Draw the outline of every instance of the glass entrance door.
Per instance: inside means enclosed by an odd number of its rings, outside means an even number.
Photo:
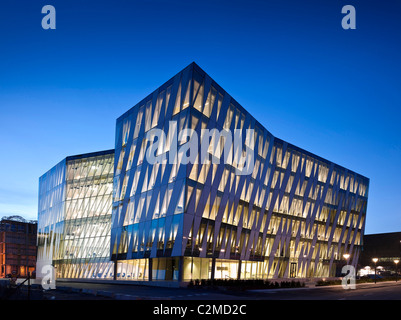
[[[293,262],[290,265],[290,278],[294,278],[296,277],[297,267],[297,263]]]

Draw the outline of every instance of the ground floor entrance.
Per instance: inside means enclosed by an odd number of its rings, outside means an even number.
[[[120,280],[149,281],[156,280],[185,281],[207,279],[264,279],[287,278],[299,278],[312,275],[307,274],[308,269],[295,262],[284,261],[277,259],[258,261],[237,260],[191,257],[172,257],[166,258],[150,258],[126,260],[118,260],[115,269],[115,279]],[[324,276],[329,276],[329,269],[325,267],[319,267],[319,277]],[[311,267],[309,271],[314,271]]]

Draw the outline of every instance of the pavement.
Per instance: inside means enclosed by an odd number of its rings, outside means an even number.
[[[401,300],[401,282],[389,281],[356,284],[354,289],[350,288],[345,290],[341,285],[321,286],[303,288],[283,289],[261,290],[250,290],[247,292],[249,296],[260,297],[258,298],[269,300]]]
[[[243,299],[244,296],[232,295],[225,291],[201,289],[179,288],[156,287],[143,285],[117,284],[102,284],[90,283],[68,282],[61,282],[56,284],[56,291],[69,293],[74,292],[91,296],[95,299],[98,297],[114,300],[229,300],[236,300]]]
[[[401,300],[401,281],[397,282],[393,281],[373,283],[356,284],[356,288],[346,290],[340,285],[316,287],[268,289],[252,290],[241,291],[194,288],[177,288],[153,287],[142,285],[118,284],[63,282],[56,282],[56,289],[50,290],[43,290],[40,284],[32,284],[30,292],[30,300],[161,300],[165,301],[190,300],[232,300],[234,301],[245,300],[249,301],[254,300]],[[27,293],[27,287],[23,286],[19,293],[10,299],[26,299]]]
[[[237,319],[254,319],[264,315],[277,312],[286,318],[298,318],[303,315],[320,317],[332,313],[338,315],[339,310],[348,317],[361,317],[361,310],[380,310],[389,314],[395,314],[399,309],[399,300],[401,300],[401,281],[357,284],[355,289],[344,290],[341,285],[316,287],[290,288],[250,290],[215,290],[199,288],[177,288],[155,287],[140,285],[68,282],[56,282],[56,289],[44,290],[40,284],[32,284],[30,292],[30,300],[25,308],[21,300],[27,300],[27,286],[22,286],[18,292],[7,298],[7,304],[3,303],[5,308],[11,309],[18,313],[21,318],[23,313],[28,317],[32,317],[33,310],[43,312],[53,312],[50,310],[59,310],[67,314],[76,312],[81,316],[87,316],[91,318],[104,317],[107,310],[118,310],[118,316],[135,317],[139,312],[149,320],[154,318],[159,320],[167,316],[172,319],[192,319],[219,318],[223,316],[231,316]],[[394,300],[393,304],[383,300]],[[355,302],[361,300],[363,304]],[[325,310],[323,313],[317,310]]]

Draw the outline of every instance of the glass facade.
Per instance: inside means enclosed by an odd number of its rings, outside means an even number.
[[[39,178],[38,220],[37,241],[38,250],[37,255],[37,267],[36,272],[39,279],[42,275],[42,271],[45,266],[53,265],[53,261],[61,260],[60,241],[63,235],[64,227],[65,194],[66,184],[66,160],[63,160]]]
[[[49,256],[60,263],[59,271],[63,277],[96,277],[138,281],[208,279],[235,279],[328,277],[336,275],[338,267],[344,264],[343,253],[350,254],[349,263],[356,266],[362,245],[367,205],[369,179],[363,176],[277,138],[268,131],[198,66],[192,63],[116,120],[114,168],[107,171],[107,186],[112,186],[112,197],[102,187],[93,200],[95,179],[85,169],[71,170],[78,164],[71,159],[56,166],[40,179],[39,224],[40,255]],[[101,261],[102,267],[88,267],[91,261]]]
[[[116,280],[127,280],[144,281],[149,280],[149,259],[136,259],[132,260],[125,260],[117,262],[117,269]]]
[[[38,245],[38,262],[42,266],[51,264],[56,267],[58,278],[113,278],[114,265],[110,260],[110,251],[111,208],[114,162],[114,150],[68,157],[40,178]]]
[[[343,253],[351,254],[350,263],[356,265],[362,243],[366,213],[369,179],[279,139],[273,136],[202,70],[196,64],[192,64],[123,115],[117,120],[111,256],[113,260],[171,257],[184,257],[182,268],[182,279],[207,278],[260,278],[321,277],[334,276],[338,266],[343,264]],[[250,174],[238,174],[242,169],[239,152],[233,145],[225,145],[224,134],[239,130],[246,136],[246,129],[254,129],[254,137],[252,145],[244,138],[242,147],[253,152],[254,166]],[[181,135],[187,129],[210,144],[205,155],[198,144],[196,163],[185,162],[188,149],[184,147],[192,138],[191,134]],[[162,147],[154,153],[165,157],[157,164],[147,162],[146,152],[152,145],[152,129],[160,129],[167,138]],[[210,136],[205,138],[205,130],[209,130]],[[172,163],[172,152],[177,161]],[[177,139],[171,139],[176,133]]]

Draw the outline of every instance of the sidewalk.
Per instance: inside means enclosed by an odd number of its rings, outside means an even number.
[[[299,288],[288,288],[266,289],[255,289],[247,290],[247,292],[258,293],[270,293],[287,291],[306,290],[320,289],[331,288],[339,289],[339,288],[343,289],[341,284],[336,285],[312,286],[307,287],[307,286]],[[397,281],[378,281],[377,283],[371,282],[361,283],[357,283],[355,284],[356,288],[354,289],[359,289],[370,288],[373,286],[377,288],[381,288],[396,285],[400,285],[401,287],[401,281],[395,282]]]

